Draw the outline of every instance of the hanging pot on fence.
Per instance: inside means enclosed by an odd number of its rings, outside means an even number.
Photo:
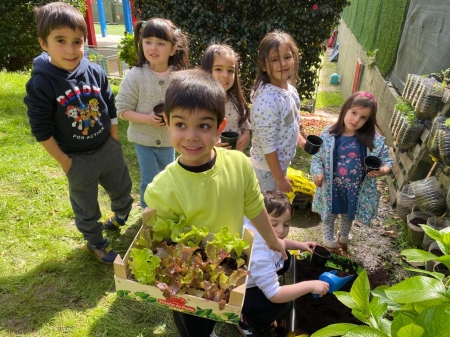
[[[424,78],[421,82],[419,89],[419,95],[416,95],[416,99],[412,104],[416,112],[418,119],[423,120],[432,119],[436,114],[438,110],[439,105],[442,99],[442,92],[440,84],[433,78]]]
[[[439,151],[439,155],[440,159],[446,166],[450,166],[450,129],[446,127],[443,127],[440,131],[437,136]]]
[[[437,216],[442,216],[446,211],[446,201],[439,182],[435,176],[432,176],[427,178],[411,182],[410,184],[416,199],[417,204],[420,210],[430,212]]]
[[[394,109],[394,111],[392,115],[391,119],[389,123],[389,127],[393,136],[394,136],[394,130],[399,121],[400,118],[402,114],[402,112],[396,109]]]
[[[446,128],[444,123],[447,117],[443,116],[437,116],[433,121],[431,129],[426,142],[426,146],[428,151],[431,157],[438,158],[440,157],[439,150],[439,145],[438,141],[439,137],[438,134],[445,128]]]
[[[407,81],[405,88],[403,92],[402,97],[406,100],[410,102],[412,101],[414,96],[417,89],[420,85],[420,81],[423,76],[422,75],[414,74],[408,74]]]
[[[416,145],[419,138],[423,130],[424,126],[423,122],[415,122],[405,121],[405,123],[399,131],[396,138],[397,147],[402,151],[406,151],[410,149]]]
[[[393,126],[392,132],[394,139],[395,140],[399,132],[402,128],[403,126],[406,122],[406,115],[402,112],[400,112],[399,116],[396,122]]]
[[[401,190],[397,193],[396,206],[396,211],[397,215],[401,217],[404,222],[406,223],[406,219],[407,215],[411,212],[412,208],[416,203],[416,198],[410,184],[405,184]]]

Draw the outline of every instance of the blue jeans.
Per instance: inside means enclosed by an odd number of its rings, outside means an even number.
[[[135,143],[134,145],[140,169],[141,176],[140,191],[140,204],[143,209],[147,206],[144,200],[144,194],[147,186],[160,171],[164,170],[167,165],[171,163],[175,160],[175,150],[171,147],[153,147],[141,145]]]

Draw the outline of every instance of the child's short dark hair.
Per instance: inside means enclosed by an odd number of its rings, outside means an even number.
[[[84,40],[86,40],[87,34],[87,26],[82,13],[77,9],[71,5],[63,2],[52,2],[40,7],[35,8],[37,28],[38,37],[45,41],[50,34],[52,30],[67,27],[75,31],[77,29],[81,30],[84,35]]]
[[[262,193],[264,197],[264,201],[266,210],[267,210],[268,214],[272,214],[277,217],[282,215],[288,209],[293,215],[293,208],[288,197],[284,192],[276,190],[272,190],[270,191],[263,191]]]
[[[226,96],[221,84],[208,73],[200,69],[192,69],[174,72],[171,78],[166,92],[164,108],[166,117],[170,122],[170,113],[177,108],[187,110],[193,112],[197,109],[200,109],[212,112],[217,117],[218,125],[223,122],[225,111],[225,102]]]

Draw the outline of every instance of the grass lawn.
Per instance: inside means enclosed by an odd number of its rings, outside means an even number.
[[[119,25],[106,25],[106,31],[108,35],[117,35],[124,36],[125,29],[125,25],[121,24],[117,24]],[[101,34],[101,28],[99,24],[94,24],[94,29],[96,33],[97,34]]]
[[[73,213],[69,202],[66,178],[59,165],[31,135],[23,99],[25,95],[25,86],[30,74],[2,72],[0,74],[0,134],[0,185],[2,193],[0,205],[0,245],[2,249],[0,265],[0,336],[44,336],[48,337],[71,336],[82,337],[119,336],[176,336],[177,332],[173,325],[170,311],[136,301],[118,298],[115,293],[112,266],[101,265],[92,257],[76,247],[83,243],[82,236],[75,227]],[[123,257],[141,224],[140,209],[136,204],[127,223],[120,234],[107,234],[112,245]],[[127,122],[120,121],[120,137],[133,182],[133,196],[138,200],[138,185],[140,178],[137,161],[132,144],[126,140]],[[220,323],[216,325],[216,333],[222,337],[239,337],[234,325]],[[308,172],[310,156],[300,149],[293,166]],[[110,213],[106,194],[101,188],[99,194],[100,206],[105,219]],[[113,91],[118,92],[118,85],[112,85]]]
[[[170,311],[131,300],[118,298],[115,293],[112,266],[101,265],[92,257],[76,247],[83,243],[82,236],[75,227],[73,213],[69,202],[66,178],[57,162],[47,154],[31,135],[23,99],[29,74],[0,72],[0,147],[0,186],[2,190],[0,220],[0,245],[2,249],[0,263],[0,336],[44,336],[48,337],[71,336],[118,336],[176,336],[177,332],[173,325]],[[135,206],[128,222],[121,234],[107,235],[114,248],[123,256],[140,227],[141,217],[139,208]],[[126,139],[126,123],[120,121],[120,136],[134,184],[133,193],[137,201],[139,175],[138,166],[133,147]],[[238,336],[234,326],[227,324],[218,324],[216,330],[221,336],[228,337]],[[100,190],[99,196],[101,209],[105,218],[109,215],[108,199],[104,191]],[[118,87],[113,85],[113,90],[117,92]]]

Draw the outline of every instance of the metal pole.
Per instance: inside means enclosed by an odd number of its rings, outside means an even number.
[[[103,0],[97,0],[97,5],[99,18],[101,30],[102,37],[106,37],[107,36],[106,23],[105,13],[104,9]]]

